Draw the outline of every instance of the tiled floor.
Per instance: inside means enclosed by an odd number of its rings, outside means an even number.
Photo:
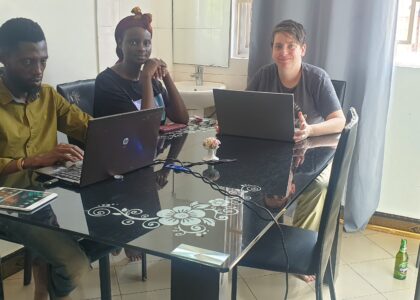
[[[420,240],[408,239],[409,267],[407,280],[401,281],[392,278],[394,259],[395,255],[398,250],[401,237],[365,229],[364,233],[344,234],[343,238],[339,274],[335,285],[338,299],[379,300],[387,299],[404,300],[413,299],[417,272],[415,262]],[[142,282],[140,276],[140,265],[136,263],[128,263],[123,254],[112,258],[112,287],[113,299],[124,300],[138,299],[151,300],[164,300],[170,298],[170,262],[148,255],[148,281]],[[245,300],[283,299],[285,280],[284,274],[244,268],[239,268],[239,274],[238,287],[239,295],[238,299]],[[32,299],[33,285],[22,287],[22,272],[4,281],[6,300]],[[93,270],[87,275],[82,285],[72,295],[73,299],[99,299],[100,295],[97,265]],[[315,299],[314,284],[307,284],[293,276],[289,276],[289,300],[295,299],[304,300]],[[325,285],[324,292],[325,299],[329,299],[328,289]]]

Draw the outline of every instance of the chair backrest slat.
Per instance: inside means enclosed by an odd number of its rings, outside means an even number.
[[[318,236],[316,253],[320,256],[314,261],[319,269],[318,271],[323,277],[330,256],[338,220],[339,213],[343,197],[345,197],[346,189],[346,184],[348,176],[357,134],[358,116],[355,108],[350,108],[347,118],[347,124],[343,130],[339,141],[337,147],[333,162],[327,193],[322,213]]]
[[[346,89],[346,83],[345,81],[335,80],[331,80],[340,103],[342,108],[343,108],[344,104],[345,93]]]
[[[73,82],[65,83],[57,85],[57,89],[58,93],[62,95],[65,99],[71,103],[76,105],[83,111],[87,113],[92,116],[93,114],[94,95],[95,79],[89,79],[87,80],[81,80]],[[69,143],[77,145],[83,149],[84,148],[84,144],[68,136]]]

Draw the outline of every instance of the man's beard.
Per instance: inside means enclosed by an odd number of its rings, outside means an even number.
[[[7,77],[9,82],[14,86],[14,88],[21,92],[23,92],[27,94],[27,98],[30,99],[36,97],[36,96],[39,92],[41,88],[41,85],[33,85],[29,84],[20,78],[21,77],[16,76],[12,73],[7,73]]]

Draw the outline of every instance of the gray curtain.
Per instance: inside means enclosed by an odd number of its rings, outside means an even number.
[[[275,24],[285,19],[293,19],[303,24],[307,32],[307,48],[305,61],[325,69],[330,75],[332,79],[343,80],[347,82],[346,94],[344,107],[346,111],[349,106],[355,107],[360,116],[358,137],[348,182],[344,216],[346,231],[356,231],[364,228],[377,208],[380,196],[384,149],[385,132],[389,105],[393,66],[393,60],[398,1],[394,0],[353,0],[349,1],[337,0],[253,0],[250,53],[248,72],[248,80],[262,65],[271,63],[271,50],[270,45],[271,31]]]

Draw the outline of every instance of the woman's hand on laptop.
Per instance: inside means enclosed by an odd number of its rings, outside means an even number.
[[[48,152],[34,156],[26,158],[24,163],[26,168],[35,168],[40,167],[51,166],[59,162],[63,162],[68,161],[75,162],[83,159],[84,151],[77,146],[76,145],[60,143],[52,150]]]
[[[307,123],[304,116],[303,116],[302,112],[299,112],[298,115],[300,127],[297,129],[295,129],[294,137],[293,138],[295,142],[298,142],[306,139],[311,136],[311,126],[308,124]]]

